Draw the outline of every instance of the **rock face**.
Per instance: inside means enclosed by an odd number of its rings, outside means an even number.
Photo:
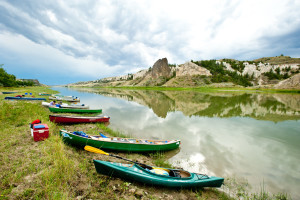
[[[297,74],[287,79],[280,82],[276,85],[275,84],[275,88],[280,89],[299,89],[300,87],[300,74]]]
[[[216,63],[218,64],[222,64],[227,68],[225,69],[232,72],[235,71],[231,66],[229,63],[223,62],[217,60]],[[237,71],[238,75],[239,74],[241,73]]]
[[[168,67],[168,62],[167,58],[162,58],[164,59],[158,59],[160,60],[156,61],[152,68],[151,77],[155,79],[156,79],[162,76],[165,77],[169,78],[171,75],[171,70],[169,66]]]
[[[128,80],[129,79],[131,75],[129,74],[120,76],[113,77],[109,77],[101,79],[101,81],[117,81]]]
[[[148,71],[147,69],[143,70],[142,70],[134,74],[133,75],[133,80],[135,80],[135,79],[144,77]]]
[[[267,64],[259,63],[258,65],[252,64],[247,63],[249,62],[244,62],[244,65],[245,67],[243,71],[242,75],[246,75],[247,74],[251,76],[252,74],[254,77],[255,78],[259,78],[262,74],[270,71],[271,70],[275,71],[278,67],[280,70],[280,74],[283,74],[285,70],[289,68],[292,70],[296,70],[299,68],[298,64],[290,64],[274,65],[270,65],[268,62]]]
[[[211,76],[211,75],[210,71],[205,68],[202,67],[195,64],[191,62],[186,62],[185,64],[179,65],[176,69],[176,77],[184,76],[188,75],[192,76],[193,75],[200,75]]]

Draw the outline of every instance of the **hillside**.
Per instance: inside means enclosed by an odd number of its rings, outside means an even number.
[[[283,64],[287,64],[300,63],[300,58],[292,58],[289,56],[285,56],[281,55],[283,56],[269,57],[265,57],[258,59],[252,61],[259,63],[260,62],[265,63],[269,63],[274,65]]]
[[[203,86],[224,87],[255,87],[270,88],[293,89],[300,89],[298,75],[300,72],[300,58],[292,58],[288,56],[279,56],[275,57],[266,57],[250,61],[240,61],[232,59],[210,60],[191,61],[178,65],[173,65],[169,64],[167,58],[163,58],[156,61],[153,66],[148,69],[142,70],[134,74],[129,74],[121,76],[104,78],[92,81],[70,84],[67,86],[88,86],[90,87],[99,86],[103,87],[110,86],[116,87],[121,86],[141,86],[145,87],[150,86],[181,87],[199,87]]]

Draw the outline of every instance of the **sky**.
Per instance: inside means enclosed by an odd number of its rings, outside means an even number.
[[[300,58],[300,0],[186,0],[182,1],[176,0],[84,0],[27,0],[0,0],[0,62],[7,73],[14,74],[17,78],[32,79],[38,79],[41,83],[49,85],[56,85],[95,80],[103,78],[124,75],[151,67],[158,59],[167,58],[170,64],[182,64],[191,60],[201,60],[231,58],[239,60],[251,60],[263,57],[284,55]]]

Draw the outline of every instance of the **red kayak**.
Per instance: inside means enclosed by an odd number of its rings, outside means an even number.
[[[79,116],[61,115],[49,115],[49,117],[50,121],[58,123],[89,123],[104,122],[108,122],[110,118],[111,117],[105,116]]]

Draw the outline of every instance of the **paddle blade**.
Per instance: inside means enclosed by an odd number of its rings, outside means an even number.
[[[84,149],[91,152],[96,153],[107,155],[109,155],[109,154],[97,148],[90,146],[88,146],[88,145],[84,147]]]

